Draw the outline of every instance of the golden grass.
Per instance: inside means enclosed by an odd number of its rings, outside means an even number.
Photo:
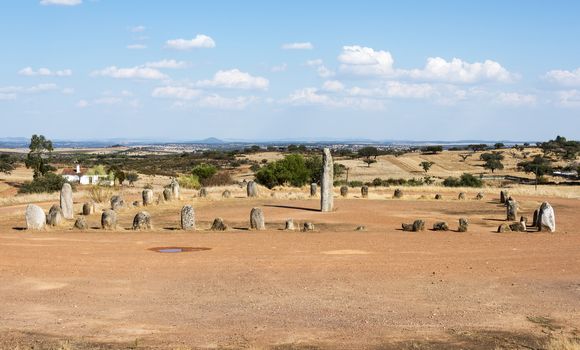
[[[552,338],[548,343],[546,349],[549,350],[580,350],[580,344],[579,340],[567,338],[563,336],[559,336],[559,337]]]

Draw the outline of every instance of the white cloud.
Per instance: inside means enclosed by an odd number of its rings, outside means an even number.
[[[453,58],[450,62],[440,57],[430,57],[422,70],[416,69],[408,71],[403,71],[403,74],[415,79],[432,80],[453,83],[473,83],[489,81],[502,82],[510,82],[515,80],[516,76],[508,71],[497,62],[490,60],[486,60],[483,62],[468,63],[458,58]]]
[[[286,63],[282,63],[282,64],[275,66],[274,66],[270,69],[272,73],[273,72],[283,72],[287,70],[288,65]]]
[[[269,85],[268,79],[261,77],[255,77],[249,74],[236,69],[234,69],[225,71],[221,70],[217,72],[212,80],[205,80],[197,82],[197,86],[204,87],[213,87],[239,89],[257,89],[266,90]]]
[[[101,70],[92,72],[91,75],[94,76],[102,76],[121,79],[152,79],[154,80],[165,79],[168,77],[158,70],[153,68],[139,66],[128,68],[118,68],[115,66],[111,66]]]
[[[313,67],[319,66],[323,64],[323,60],[321,59],[312,59],[314,60],[309,60],[304,63],[308,66]]]
[[[56,90],[58,88],[56,84],[39,84],[34,86],[28,87],[16,86],[0,87],[0,93],[9,93],[7,94],[16,93],[24,93],[28,94],[45,92],[50,91]]]
[[[89,102],[83,99],[77,102],[76,106],[80,108],[85,108],[89,106]]]
[[[62,93],[66,95],[70,95],[75,93],[75,90],[72,88],[63,88],[61,91]]]
[[[202,98],[197,102],[197,106],[205,108],[210,108],[230,110],[243,110],[257,99],[253,96],[242,96],[231,98],[224,97],[216,94],[212,94]]]
[[[171,98],[185,100],[190,100],[195,98],[201,95],[201,91],[199,90],[186,87],[174,86],[166,86],[164,87],[158,87],[153,90],[152,95],[153,97],[162,98]]]
[[[580,86],[580,67],[572,71],[564,70],[552,70],[546,73],[544,77],[545,79],[563,86]]]
[[[329,78],[334,76],[335,72],[327,68],[323,63],[322,59],[316,59],[312,60],[308,60],[305,64],[310,67],[316,67],[317,72],[320,77],[323,78]]]
[[[348,108],[364,110],[383,110],[385,107],[383,101],[370,98],[364,98],[345,96],[335,96],[333,97],[325,94],[315,88],[309,87],[294,91],[288,98],[281,101],[282,103],[297,106],[319,106],[331,108]]]
[[[580,90],[574,89],[572,90],[560,91],[557,93],[558,99],[558,104],[563,107],[580,107]]]
[[[325,81],[323,84],[322,89],[326,91],[336,92],[344,90],[344,84],[339,81],[333,80],[329,80],[331,81]]]
[[[0,91],[0,100],[12,100],[16,99],[17,95],[14,93],[1,93]]]
[[[537,101],[537,97],[535,95],[527,94],[523,94],[512,92],[500,92],[497,96],[497,102],[508,105],[515,106],[531,106],[535,105]]]
[[[186,68],[188,65],[188,63],[184,61],[179,61],[172,59],[165,59],[159,61],[153,62],[149,62],[144,65],[146,67],[164,69],[162,68],[171,69],[177,69]]]
[[[54,5],[69,6],[73,6],[78,5],[82,3],[82,0],[41,0],[40,3],[42,5]]]
[[[132,50],[138,50],[147,49],[147,46],[143,44],[130,44],[129,46],[128,44],[126,48]]]
[[[166,47],[179,50],[186,50],[194,48],[214,48],[216,45],[214,40],[210,37],[206,35],[202,34],[198,34],[195,38],[191,39],[174,39],[166,41]]]
[[[25,67],[18,72],[18,74],[26,76],[57,76],[61,77],[66,76],[71,76],[72,74],[72,70],[68,69],[61,70],[57,70],[53,71],[47,68],[39,68],[39,69],[35,71],[32,67]]]
[[[138,26],[131,27],[130,30],[131,32],[136,33],[144,32],[146,29],[146,27],[142,25],[138,25]]]
[[[292,43],[286,43],[282,45],[282,49],[287,50],[311,50],[315,47],[309,42],[296,42]]]
[[[341,64],[340,69],[345,72],[360,75],[393,75],[393,65],[394,61],[390,53],[386,51],[376,51],[372,48],[355,45],[353,46],[344,46],[342,51],[338,57],[338,59]]]

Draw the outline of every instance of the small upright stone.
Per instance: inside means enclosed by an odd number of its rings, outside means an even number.
[[[74,217],[72,189],[71,185],[68,183],[64,183],[61,189],[60,196],[60,207],[62,211],[62,214],[65,219],[73,219]]]
[[[265,230],[265,221],[263,212],[261,208],[260,208],[254,207],[256,208],[252,208],[250,215],[250,228],[254,230]]]
[[[317,184],[315,183],[311,183],[310,186],[310,196],[312,197],[316,196],[317,192]]]
[[[285,223],[285,229],[283,230],[290,231],[294,231],[295,229],[295,227],[293,219],[287,219]]]
[[[508,191],[507,190],[504,190],[500,191],[500,203],[505,204],[507,202],[509,195]]]
[[[551,205],[547,202],[543,202],[539,209],[538,220],[538,224],[537,226],[539,231],[544,231],[555,232],[556,228],[555,215],[554,211]]]
[[[441,194],[436,194],[435,197],[436,200],[441,200],[443,198]]]
[[[134,230],[151,230],[152,228],[151,217],[149,213],[144,211],[140,211],[142,212],[137,213],[134,218],[132,228]]]
[[[181,229],[184,230],[194,230],[196,229],[195,220],[195,213],[194,208],[190,205],[186,205],[182,208],[181,213]]]
[[[333,191],[334,181],[334,169],[332,156],[329,148],[324,148],[323,153],[323,170],[321,180],[321,188],[320,192],[321,198],[321,212],[333,212],[333,205],[334,195]]]
[[[46,220],[46,215],[42,209],[36,205],[30,204],[26,207],[25,216],[26,224],[28,230],[41,230],[45,228],[46,223],[47,219]]]
[[[347,197],[348,193],[348,187],[346,186],[341,186],[340,189],[340,193],[342,197]]]
[[[104,210],[101,216],[101,225],[102,229],[109,230],[115,230],[117,227],[117,214],[114,210],[110,209]]]
[[[506,212],[507,220],[510,221],[515,221],[517,216],[517,208],[518,206],[516,201],[514,200],[509,200],[507,203]]]
[[[164,201],[172,201],[173,199],[173,193],[171,189],[172,188],[165,188],[163,191],[163,197]]]
[[[510,224],[509,227],[512,230],[510,231],[519,232],[526,232],[526,226],[524,222],[518,222],[516,223]]]
[[[436,231],[447,231],[449,230],[449,226],[448,226],[447,222],[436,222],[433,226],[433,230]]]
[[[54,227],[56,226],[60,226],[62,223],[64,218],[63,217],[63,213],[59,205],[53,205],[49,210],[47,217],[47,224]]]
[[[93,214],[95,211],[95,206],[93,202],[88,202],[83,204],[82,212],[84,216],[88,216]]]
[[[459,224],[458,231],[461,232],[468,232],[469,222],[467,218],[460,218],[459,220]]]
[[[74,228],[81,230],[85,230],[88,229],[88,225],[85,217],[84,216],[80,216],[82,217],[77,218],[74,224]]]
[[[394,193],[393,197],[396,198],[402,198],[403,196],[403,191],[400,189],[396,189],[394,192]]]
[[[122,197],[118,195],[116,195],[112,197],[110,203],[111,201],[111,209],[114,210],[118,210],[125,206],[124,201]]]
[[[315,228],[313,223],[311,222],[305,222],[303,223],[302,232],[305,232],[314,231]]]
[[[409,232],[413,231],[413,224],[407,224],[403,223],[402,226],[402,230],[405,231],[409,231]]]
[[[252,180],[247,183],[247,197],[258,197],[258,190],[256,182]]]
[[[218,217],[219,218],[215,218],[210,229],[210,230],[215,231],[225,231],[229,228],[228,227],[224,222],[223,219]]]
[[[412,225],[413,232],[424,231],[425,227],[425,221],[421,220],[415,220]]]
[[[199,197],[202,198],[206,198],[207,196],[207,189],[204,187],[202,187],[199,191]]]
[[[154,197],[153,190],[151,189],[146,189],[142,191],[142,198],[143,204],[144,206],[148,206],[153,204],[153,195]]]
[[[231,192],[228,190],[224,190],[222,194],[222,198],[231,198]]]
[[[466,198],[466,196],[464,192],[460,192],[458,196],[458,200],[465,200]]]
[[[539,209],[536,209],[533,214],[532,227],[537,227],[538,225],[538,221]]]
[[[172,199],[179,200],[180,198],[180,186],[178,181],[176,178],[172,178],[171,182],[169,187],[170,187],[172,195]]]
[[[361,187],[361,194],[362,198],[368,198],[368,194],[369,190],[368,185],[367,187],[366,185]]]
[[[481,192],[479,192],[476,196],[476,200],[482,200],[484,198],[484,194]]]

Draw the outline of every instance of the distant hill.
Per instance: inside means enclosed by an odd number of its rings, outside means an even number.
[[[194,143],[209,144],[223,144],[226,142],[224,141],[214,137],[210,137],[205,139],[197,141]]]

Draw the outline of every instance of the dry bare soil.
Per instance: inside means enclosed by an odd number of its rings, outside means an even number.
[[[441,201],[430,200],[435,193],[410,192],[401,200],[391,199],[392,189],[372,193],[368,200],[351,193],[348,199],[336,198],[336,212],[318,213],[319,199],[247,198],[240,187],[228,201],[219,198],[222,189],[212,189],[209,199],[193,198],[193,193],[184,193],[184,200],[148,207],[156,229],[150,233],[129,231],[133,215],[143,208],[128,208],[121,211],[119,232],[99,231],[99,213],[87,218],[92,228],[84,233],[70,229],[72,222],[61,228],[35,233],[22,230],[24,203],[8,204],[0,208],[0,349],[37,349],[262,348],[291,349],[341,348],[404,349],[543,349],[551,336],[577,337],[580,324],[580,233],[578,229],[579,200],[575,198],[548,198],[557,213],[557,233],[494,233],[505,218],[505,208],[498,204],[496,190],[490,190],[483,201],[456,199],[458,193],[448,190]],[[448,220],[453,231],[408,233],[400,231],[400,224],[419,218],[426,220],[428,228],[437,220]],[[181,205],[192,203],[196,209],[198,231],[188,233],[177,230]],[[264,210],[268,231],[247,231],[250,208],[257,206]],[[314,222],[316,232],[282,232],[285,219]],[[518,195],[521,214],[530,217],[544,197]],[[159,253],[149,249],[157,247],[204,247],[210,250],[176,253]],[[219,233],[206,231],[214,217],[222,217],[232,229]],[[459,217],[469,217],[471,226],[468,233],[454,232]],[[77,213],[85,198],[75,197]],[[138,198],[136,192],[126,194],[127,201]],[[366,231],[353,231],[358,225],[366,225]],[[40,203],[46,210],[53,202]]]

